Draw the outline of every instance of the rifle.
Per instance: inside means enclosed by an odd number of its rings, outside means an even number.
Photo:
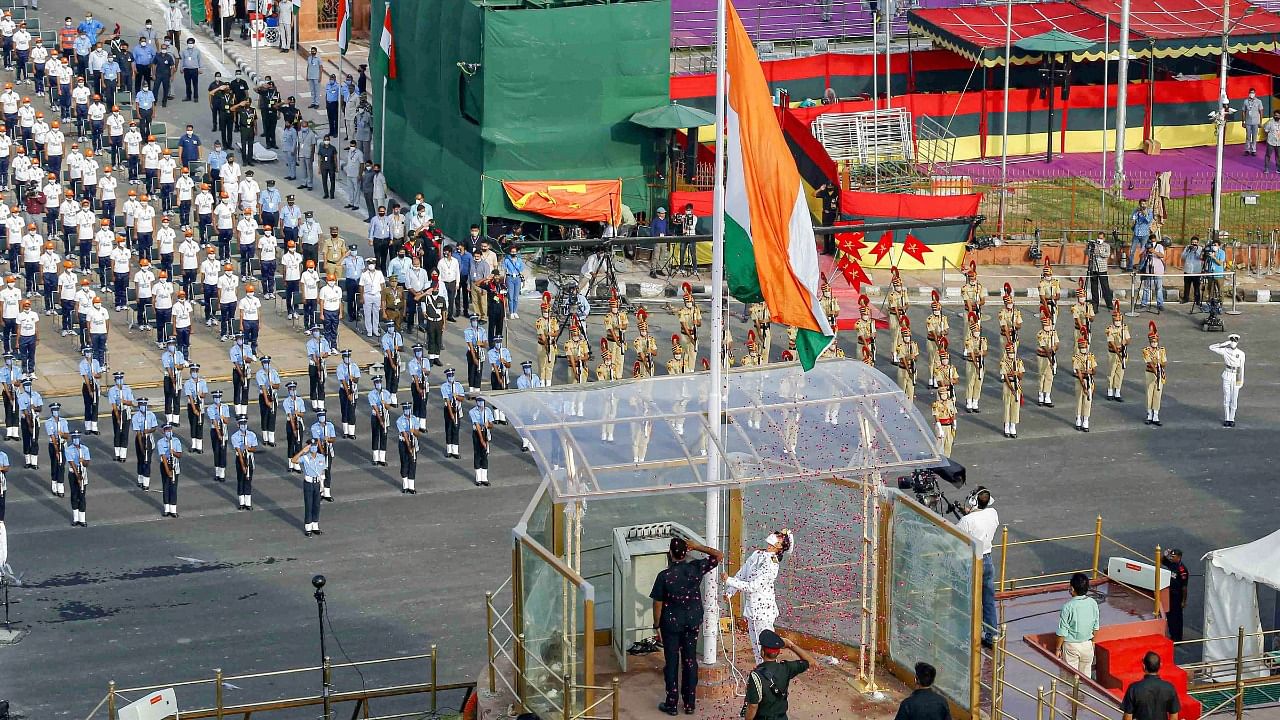
[[[236,454],[238,467],[243,471],[246,476],[248,475],[251,468],[252,457],[245,447],[236,448]],[[245,439],[247,441],[247,433]]]
[[[507,366],[501,358],[499,353],[499,361],[495,368],[497,374],[501,382],[503,388],[508,388],[508,373],[509,371]]]
[[[84,471],[84,467],[82,462],[77,461],[68,465],[68,469],[72,480],[79,488],[83,492],[87,485],[87,477]]]
[[[1127,344],[1121,344],[1118,354],[1120,356],[1122,369],[1127,369]]]
[[[452,393],[446,401],[446,408],[449,413],[449,417],[450,421],[455,423],[459,421],[458,412],[457,389],[453,386],[461,386],[457,383],[451,383],[450,391]]]
[[[417,449],[418,450],[416,437],[413,431],[403,431],[400,433],[402,442],[406,445],[411,459],[416,460]]]
[[[269,371],[267,377],[267,384],[261,389],[268,409],[275,410],[277,400],[275,387],[273,383]]]
[[[378,420],[381,427],[385,432],[387,426],[387,420],[386,416],[385,405],[380,402],[380,403],[373,405],[373,408],[375,416]]]
[[[348,402],[354,402],[354,390],[355,382],[350,372],[349,371],[347,377],[342,382],[342,389],[346,396]]]
[[[170,478],[176,479],[179,469],[177,459],[173,452],[172,445],[169,445],[169,452],[161,454],[161,464]]]

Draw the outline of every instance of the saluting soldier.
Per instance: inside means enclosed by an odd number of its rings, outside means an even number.
[[[400,474],[402,481],[402,494],[417,494],[415,489],[418,446],[419,420],[414,415],[410,406],[405,404],[402,409],[402,415],[396,421],[396,427],[398,435],[398,450],[400,465]]]
[[[401,364],[400,354],[403,349],[403,336],[396,328],[396,323],[389,321],[385,324],[385,328],[380,342],[383,356],[382,364],[386,387],[387,391],[391,394],[393,402],[398,404],[398,393]]]
[[[376,466],[386,466],[386,451],[388,436],[388,432],[391,422],[389,414],[391,408],[398,406],[390,392],[384,388],[383,379],[375,375],[372,380],[373,387],[367,396],[370,412],[372,464]]]
[[[251,430],[246,416],[240,416],[237,420],[237,430],[231,435],[231,445],[236,457],[238,510],[252,510],[252,487],[255,464],[254,456],[259,450],[259,443],[257,435]]]
[[[533,365],[531,361],[526,360],[521,363],[522,371],[516,382],[517,388],[523,390],[540,388],[545,386],[543,379],[533,373]],[[530,448],[528,439],[523,435],[521,435],[521,448],[522,452],[527,452]]]
[[[950,457],[956,432],[956,421],[957,409],[951,386],[943,384],[938,387],[935,400],[932,404],[932,411],[935,422],[935,431],[942,448],[944,456]]]
[[[640,373],[637,377],[652,377],[656,374],[657,354],[656,338],[649,334],[648,312],[642,307],[636,311],[638,330],[638,335],[633,342],[636,355],[636,362],[639,363]]]
[[[45,431],[48,438],[48,451],[50,462],[51,491],[55,497],[65,497],[65,470],[64,447],[70,436],[68,421],[62,417],[60,411],[61,407],[60,403],[55,402],[50,404],[50,416],[45,422]]]
[[[286,384],[286,397],[282,400],[281,405],[286,425],[286,440],[288,460],[288,471],[292,473],[301,473],[301,467],[292,459],[303,449],[304,441],[304,420],[308,402],[297,394],[297,383],[289,380]]]
[[[771,335],[771,318],[769,308],[765,302],[759,302],[750,304],[748,311],[749,318],[758,339],[761,357],[764,363],[769,362]]]
[[[92,356],[92,348],[87,346],[82,349],[82,358],[79,364],[79,373],[82,380],[82,396],[84,408],[84,425],[86,434],[98,435],[98,423],[100,388],[104,369],[101,363]]]
[[[155,444],[155,433],[159,426],[156,415],[149,408],[149,399],[142,398],[137,401],[137,410],[132,417],[132,429],[134,433],[134,444],[136,456],[136,463],[137,485],[145,491],[149,489],[151,466]]]
[[[998,315],[998,321],[1003,345],[1012,342],[1017,345],[1023,321],[1022,312],[1014,306],[1012,289],[1009,283],[1004,283],[1002,300],[1003,306]]]
[[[854,325],[857,336],[859,348],[859,358],[866,364],[874,367],[875,361],[877,326],[871,312],[869,298],[865,295],[861,295],[858,300],[859,310],[859,318]]]
[[[261,367],[257,372],[255,378],[259,393],[259,407],[263,441],[268,446],[273,448],[276,444],[276,422],[278,407],[278,393],[281,383],[279,372],[271,365],[271,356],[264,356],[260,359]]]
[[[933,388],[938,387],[939,379],[934,370],[939,366],[939,344],[946,339],[949,331],[949,323],[947,318],[942,312],[939,293],[935,290],[931,292],[931,304],[930,313],[926,319],[926,334],[930,356],[929,363],[930,374],[928,380],[928,387]]]
[[[510,351],[503,343],[503,339],[501,335],[493,337],[493,346],[488,353],[488,360],[491,370],[491,390],[506,390],[509,385],[509,375],[512,362]],[[498,424],[506,424],[506,416],[501,410],[493,409],[495,420]]]
[[[164,374],[163,382],[164,404],[164,418],[167,423],[175,423],[180,422],[180,405],[179,392],[182,384],[181,379],[181,374],[188,366],[187,357],[176,347],[176,340],[170,338],[166,344],[166,350],[162,354],[161,363]]]
[[[978,280],[978,274],[976,268],[976,262],[971,261],[966,274],[966,281],[960,290],[966,313],[975,313],[980,317],[986,301],[986,289]]]
[[[887,298],[887,303],[890,329],[896,338],[898,334],[899,322],[906,314],[909,308],[909,296],[904,286],[897,266],[891,266],[891,286]]]
[[[1054,276],[1051,264],[1047,258],[1043,262],[1042,275],[1038,283],[1038,293],[1042,303],[1048,307],[1050,311],[1053,325],[1056,329],[1057,312],[1058,302],[1061,295],[1061,284],[1058,278]]]
[[[1147,424],[1158,426],[1162,425],[1159,415],[1161,402],[1164,388],[1167,377],[1167,351],[1160,343],[1157,327],[1154,321],[1149,321],[1148,345],[1143,348],[1143,357],[1146,373]]]
[[[701,310],[695,304],[691,285],[686,281],[682,286],[684,303],[677,313],[684,351],[684,355],[688,358],[696,358],[698,343],[698,329],[702,324]]]
[[[1081,278],[1076,289],[1076,301],[1071,310],[1076,338],[1090,333],[1090,327],[1095,315],[1094,307],[1087,302],[1084,278]]]
[[[248,397],[250,378],[247,363],[256,359],[249,348],[245,346],[243,334],[234,334],[234,343],[229,352],[230,361],[232,365],[232,382],[234,411],[237,416],[248,414]]]
[[[893,362],[898,368],[898,382],[909,401],[913,401],[915,397],[916,364],[919,354],[918,344],[911,337],[910,323],[909,319],[904,315],[898,318],[899,331],[895,340],[893,348]]]
[[[959,382],[959,376],[958,369],[952,364],[949,349],[949,342],[945,336],[940,339],[938,350],[937,365],[930,370],[936,381],[936,387],[946,386],[954,388]]]
[[[318,525],[321,505],[321,487],[324,475],[328,472],[328,458],[322,450],[318,439],[313,437],[304,449],[290,459],[300,467],[304,476],[303,490],[304,502],[304,535],[309,538],[314,534],[323,534]]]
[[[201,376],[200,365],[192,363],[189,367],[189,376],[183,385],[183,392],[186,401],[191,448],[194,453],[203,454],[204,406],[209,393],[208,383]]]
[[[552,296],[550,292],[544,291],[541,303],[541,314],[535,322],[535,328],[539,348],[537,356],[538,366],[538,373],[547,386],[551,386],[553,380],[554,366],[558,350],[556,341],[560,332],[559,320],[552,314]]]
[[[464,340],[467,350],[467,389],[472,394],[476,394],[480,391],[483,366],[487,355],[487,333],[480,327],[479,316],[472,314],[469,319],[469,325],[464,331]]]
[[[156,452],[160,461],[162,488],[163,517],[178,518],[177,503],[177,487],[181,471],[180,460],[183,453],[183,446],[181,441],[174,433],[172,424],[167,423],[163,426],[160,438],[156,442]]]
[[[981,331],[980,313],[971,310],[968,314],[968,329],[964,342],[964,356],[967,362],[966,375],[966,412],[980,413],[979,402],[981,397],[985,371],[985,360],[988,350],[988,341]]]
[[[108,400],[112,410],[114,460],[118,462],[125,462],[127,458],[128,433],[131,427],[131,416],[136,403],[132,389],[124,381],[125,375],[122,371],[113,372],[113,385],[108,392]]]
[[[72,518],[71,526],[87,527],[87,499],[88,469],[92,454],[87,446],[82,444],[81,432],[73,431],[70,435],[70,441],[64,449],[63,461],[67,470],[67,478],[70,485]],[[0,488],[0,522],[3,517],[3,490]],[[0,472],[0,486],[5,482],[3,476]]]
[[[1005,350],[999,365],[999,374],[1002,385],[1004,412],[1004,433],[1006,437],[1016,438],[1017,423],[1019,422],[1022,391],[1022,383],[1025,372],[1024,362],[1017,356],[1017,346],[1009,341],[1005,346]]]
[[[629,317],[627,313],[620,311],[620,302],[616,289],[613,289],[609,302],[609,311],[604,318],[605,338],[609,343],[610,355],[614,364],[612,375],[616,378],[621,378],[623,365],[627,348],[626,335],[629,328]]]
[[[1108,379],[1107,399],[1122,402],[1121,391],[1125,371],[1127,364],[1127,350],[1131,337],[1121,309],[1118,298],[1114,303],[1112,314],[1112,323],[1104,330],[1110,359]]]
[[[342,437],[353,440],[356,436],[355,413],[358,400],[358,385],[361,374],[358,364],[351,362],[351,349],[343,349],[341,353],[341,361],[336,368],[335,376],[340,384],[340,421],[342,425]]]
[[[317,409],[323,409],[326,396],[325,383],[327,376],[327,358],[336,353],[327,340],[323,338],[320,326],[316,325],[310,328],[310,337],[307,342],[306,347],[308,362],[309,397],[313,406]]]
[[[445,369],[445,379],[439,388],[442,399],[445,433],[445,450],[444,454],[445,458],[460,458],[459,440],[460,432],[460,423],[462,412],[462,401],[465,397],[463,385],[455,380],[456,371],[452,367]]]
[[[1036,341],[1037,345],[1036,349],[1038,366],[1038,389],[1037,404],[1048,407],[1054,407],[1051,394],[1057,367],[1056,354],[1060,345],[1060,339],[1053,325],[1053,319],[1050,309],[1042,302],[1040,308],[1042,328],[1037,332]]]
[[[475,471],[475,485],[480,486],[486,486],[490,484],[487,476],[489,449],[493,419],[492,411],[488,408],[484,398],[477,398],[476,405],[469,412],[469,417],[472,428],[473,448],[473,467]]]
[[[1072,358],[1072,371],[1077,380],[1076,429],[1085,432],[1089,432],[1089,422],[1095,385],[1095,379],[1097,367],[1097,360],[1090,347],[1089,338],[1087,333],[1080,336],[1077,340],[1077,349]]]
[[[329,502],[333,502],[332,491],[332,467],[333,461],[336,456],[336,442],[337,434],[333,423],[328,421],[326,412],[321,410],[316,413],[316,420],[309,428],[311,439],[319,444],[320,451],[325,457],[326,461],[323,468],[323,486],[320,490],[320,499]],[[307,466],[303,464],[304,477],[307,473]]]
[[[26,460],[24,467],[30,469],[36,469],[38,465],[39,450],[38,445],[40,430],[40,418],[44,405],[41,394],[33,389],[31,377],[27,376],[21,381],[21,391],[18,395],[18,409],[21,419],[21,432],[24,455]]]
[[[228,431],[228,426],[231,420],[230,407],[222,402],[223,390],[214,389],[211,393],[211,401],[205,413],[209,423],[209,436],[214,466],[214,477],[216,481],[221,482],[225,481],[227,458],[226,454]]]
[[[412,416],[417,424],[416,430],[420,432],[426,432],[426,421],[427,403],[430,387],[429,375],[431,363],[425,356],[423,345],[415,344],[411,348],[412,356],[408,364],[408,372],[411,385],[411,404]]]

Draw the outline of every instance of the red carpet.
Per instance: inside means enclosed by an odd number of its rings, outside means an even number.
[[[1167,636],[1154,634],[1099,641],[1095,648],[1095,665],[1097,681],[1118,699],[1122,698],[1129,685],[1145,676],[1141,659],[1149,650],[1158,653],[1161,659],[1160,677],[1173,685],[1177,691],[1181,708],[1179,715],[1180,720],[1199,720],[1202,710],[1200,703],[1187,694],[1188,677],[1185,671],[1173,662],[1173,643]]]

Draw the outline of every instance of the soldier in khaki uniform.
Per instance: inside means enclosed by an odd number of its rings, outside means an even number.
[[[535,322],[535,330],[539,347],[538,352],[538,374],[545,386],[551,386],[558,349],[556,340],[560,331],[559,321],[552,313],[552,296],[550,292],[544,291],[541,303],[541,314]]]
[[[749,319],[752,323],[761,348],[761,355],[763,362],[768,363],[771,346],[771,316],[767,305],[763,302],[751,304],[749,308]]]
[[[949,457],[951,454],[956,432],[956,421],[957,409],[951,386],[941,385],[937,390],[937,396],[932,405],[932,412],[934,417],[936,434],[942,446],[943,455]]]
[[[691,286],[687,281],[683,286],[684,305],[677,312],[680,329],[680,333],[684,347],[684,354],[689,360],[690,371],[692,371],[692,358],[696,358],[698,343],[698,329],[702,324],[701,310],[695,305]]]
[[[820,306],[826,317],[834,333],[832,342],[830,346],[833,350],[836,345],[836,336],[838,336],[837,324],[840,312],[840,306],[838,300],[833,296],[830,284],[825,273],[820,273],[821,282],[819,302]]]
[[[971,311],[968,315],[968,330],[964,343],[964,356],[967,362],[966,383],[966,411],[979,414],[979,403],[981,396],[985,370],[985,360],[988,350],[988,340],[981,332],[980,315],[975,311]]]
[[[588,381],[588,363],[590,352],[586,340],[582,337],[576,316],[571,316],[570,325],[570,338],[564,347],[569,366],[569,382],[583,384]]]
[[[740,364],[744,367],[757,367],[762,366],[764,362],[757,339],[756,335],[754,330],[749,330],[746,341],[746,352],[740,360]]]
[[[606,382],[622,378],[616,371],[616,364],[612,350],[613,343],[602,337],[600,341],[601,355],[601,361],[596,368],[596,381],[601,382]],[[603,420],[600,439],[606,442],[614,442],[614,424],[608,421],[617,417],[618,400],[614,393],[609,393],[604,401],[603,414]]]
[[[958,369],[952,364],[949,349],[949,342],[945,336],[939,340],[938,353],[936,363],[931,369],[931,374],[936,383],[936,387],[948,386],[953,388],[959,381]]]
[[[327,275],[332,274],[342,278],[341,262],[346,253],[346,247],[339,234],[339,227],[331,226],[329,230],[329,236],[321,241],[319,253],[324,263],[324,273]]]
[[[938,384],[938,376],[933,372],[939,364],[939,344],[946,339],[949,329],[948,319],[943,315],[938,292],[934,290],[931,294],[931,309],[930,314],[926,319],[926,334],[930,358],[929,363],[930,372],[928,380],[928,387],[935,388]]]
[[[1053,407],[1052,396],[1053,381],[1056,374],[1057,364],[1056,355],[1060,345],[1060,338],[1053,326],[1053,318],[1052,313],[1048,306],[1042,302],[1040,308],[1042,328],[1036,335],[1036,346],[1038,377],[1039,382],[1038,389],[1037,404],[1048,407]]]
[[[613,290],[609,302],[609,312],[605,315],[604,322],[605,332],[604,339],[608,342],[611,356],[614,363],[613,376],[618,379],[622,377],[626,351],[627,350],[626,333],[629,328],[629,317],[627,313],[620,311],[620,302],[616,290]]]
[[[998,314],[998,320],[1002,344],[1012,343],[1016,345],[1018,343],[1020,330],[1023,322],[1021,311],[1014,306],[1011,284],[1005,283],[1002,299],[1003,305]]]
[[[656,372],[657,354],[656,338],[649,334],[648,317],[647,311],[642,307],[637,309],[638,335],[633,342],[640,374],[635,377],[654,377]]]
[[[733,345],[733,338],[731,333],[731,329],[727,321],[722,325],[722,346],[721,351],[722,369],[727,370],[733,366],[735,359],[732,353]]]
[[[1025,373],[1025,367],[1023,361],[1017,357],[1017,346],[1012,343],[1006,343],[1004,354],[999,365],[999,376],[1003,387],[1004,425],[1004,433],[1006,437],[1015,438],[1020,415],[1020,406],[1022,394],[1022,384]]]
[[[1076,289],[1076,302],[1071,309],[1075,333],[1077,340],[1082,334],[1086,335],[1090,333],[1091,325],[1095,315],[1095,311],[1092,305],[1087,302],[1084,278],[1081,278]]]
[[[1089,337],[1086,333],[1077,339],[1077,349],[1072,358],[1072,371],[1077,380],[1076,429],[1085,432],[1089,432],[1089,422],[1095,385],[1095,378],[1098,364],[1095,356],[1090,347]]]
[[[692,371],[692,364],[688,362],[684,350],[681,338],[678,334],[673,334],[671,340],[672,347],[671,348],[672,357],[666,363],[667,375],[685,374]]]
[[[986,289],[978,280],[978,276],[976,268],[976,262],[971,261],[966,274],[966,281],[960,290],[966,313],[976,313],[980,316],[986,301]]]
[[[899,318],[899,330],[893,346],[893,362],[898,368],[898,381],[909,401],[913,401],[915,396],[916,362],[919,356],[919,349],[917,343],[912,339],[909,319],[904,315]]]
[[[909,306],[908,294],[902,282],[898,268],[894,265],[891,269],[891,287],[887,299],[890,330],[896,332],[899,326],[899,319],[906,316]]]
[[[1143,348],[1143,357],[1146,374],[1146,385],[1147,413],[1146,424],[1161,426],[1159,414],[1163,391],[1167,377],[1167,351],[1160,343],[1158,332],[1155,322],[1149,322],[1148,345]]]
[[[855,324],[855,331],[857,335],[860,359],[866,364],[874,367],[875,361],[875,350],[877,327],[874,319],[871,314],[869,298],[865,295],[861,295],[858,300],[859,308],[859,318]]]
[[[1110,359],[1108,378],[1107,399],[1122,402],[1121,391],[1124,375],[1127,364],[1127,351],[1131,336],[1123,317],[1119,300],[1115,300],[1112,312],[1112,323],[1104,330]]]
[[[1054,276],[1051,264],[1046,257],[1043,264],[1042,276],[1038,284],[1038,292],[1042,303],[1048,306],[1051,313],[1054,328],[1056,328],[1058,302],[1061,295],[1061,282]]]
[[[383,319],[389,322],[395,323],[395,328],[399,330],[405,314],[406,302],[404,289],[400,286],[396,277],[393,275],[387,278],[387,283],[381,294],[381,303]]]

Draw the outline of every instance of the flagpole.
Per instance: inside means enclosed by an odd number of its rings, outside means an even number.
[[[385,173],[385,131],[386,109],[386,99],[388,87],[388,79],[386,74],[387,70],[384,70],[382,86],[380,118],[379,162]]]
[[[725,166],[726,70],[726,46],[727,0],[717,0],[716,53],[716,131],[712,229],[713,242],[711,277],[711,327],[710,379],[708,391],[708,425],[712,440],[707,457],[706,482],[716,485],[721,476],[722,394],[724,315],[723,311],[725,200],[724,173]],[[703,635],[703,664],[716,664],[719,627],[719,592],[718,573],[707,573]],[[721,490],[712,488],[707,494],[705,513],[705,541],[711,547],[720,548]]]

